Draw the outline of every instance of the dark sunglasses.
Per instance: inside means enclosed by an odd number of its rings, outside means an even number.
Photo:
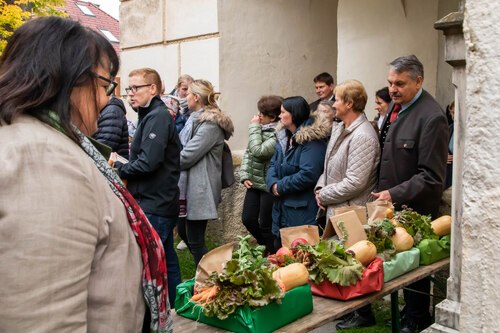
[[[106,88],[106,95],[108,96],[112,95],[114,91],[118,84],[118,83],[114,81],[111,79],[107,78],[95,73],[92,73],[95,77],[104,81],[108,83],[108,85]]]

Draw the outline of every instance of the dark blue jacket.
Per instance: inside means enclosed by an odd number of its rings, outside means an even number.
[[[93,136],[94,139],[110,147],[114,153],[115,152],[127,159],[129,158],[129,147],[128,142],[129,138],[125,107],[123,103],[120,99],[113,97],[101,112],[98,122],[98,127],[97,131]]]
[[[273,220],[272,232],[279,238],[279,229],[286,227],[316,224],[316,216],[318,209],[314,193],[314,188],[324,168],[324,160],[327,144],[326,138],[330,135],[328,130],[329,126],[320,118],[309,118],[303,125],[299,127],[293,136],[293,142],[291,147],[287,147],[289,140],[285,129],[278,130],[276,150],[271,160],[266,179],[267,188],[272,194],[272,186],[276,183],[279,196],[275,197],[272,214]]]
[[[179,206],[178,200],[179,196],[178,184],[180,172],[180,142],[174,122],[165,105],[158,95],[151,100],[149,107],[139,108],[138,113],[139,117],[138,124],[131,146],[130,159],[128,164],[115,163],[121,177],[128,180],[128,189],[146,213],[167,217],[178,216]]]

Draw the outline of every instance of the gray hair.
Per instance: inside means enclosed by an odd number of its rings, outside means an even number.
[[[394,60],[390,63],[390,68],[398,73],[407,72],[409,73],[412,80],[416,80],[418,76],[424,77],[424,72],[423,65],[415,55],[405,56],[399,57]]]

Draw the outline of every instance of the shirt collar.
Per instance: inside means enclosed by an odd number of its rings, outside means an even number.
[[[421,96],[423,90],[424,89],[420,88],[416,95],[414,97],[410,102],[401,105],[401,111],[402,111],[408,108]]]

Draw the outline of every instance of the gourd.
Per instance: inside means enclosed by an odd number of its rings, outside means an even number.
[[[445,215],[438,218],[431,222],[431,225],[433,230],[435,234],[441,237],[442,236],[449,235],[451,232],[451,225],[452,219],[451,221],[451,216],[447,215]]]
[[[390,236],[393,243],[394,247],[397,252],[405,251],[408,250],[413,247],[414,243],[414,240],[412,236],[402,227],[397,227],[396,226],[394,235]]]
[[[284,291],[287,291],[299,286],[306,284],[308,281],[309,273],[305,265],[301,263],[294,263],[278,269],[272,273],[273,277],[283,289],[284,285]]]
[[[377,254],[377,250],[375,245],[371,242],[367,240],[361,240],[356,243],[347,249],[347,252],[350,252],[356,260],[357,259],[365,268],[370,262],[374,260]]]
[[[394,212],[392,208],[387,208],[386,213],[386,218],[391,219],[394,217]]]

